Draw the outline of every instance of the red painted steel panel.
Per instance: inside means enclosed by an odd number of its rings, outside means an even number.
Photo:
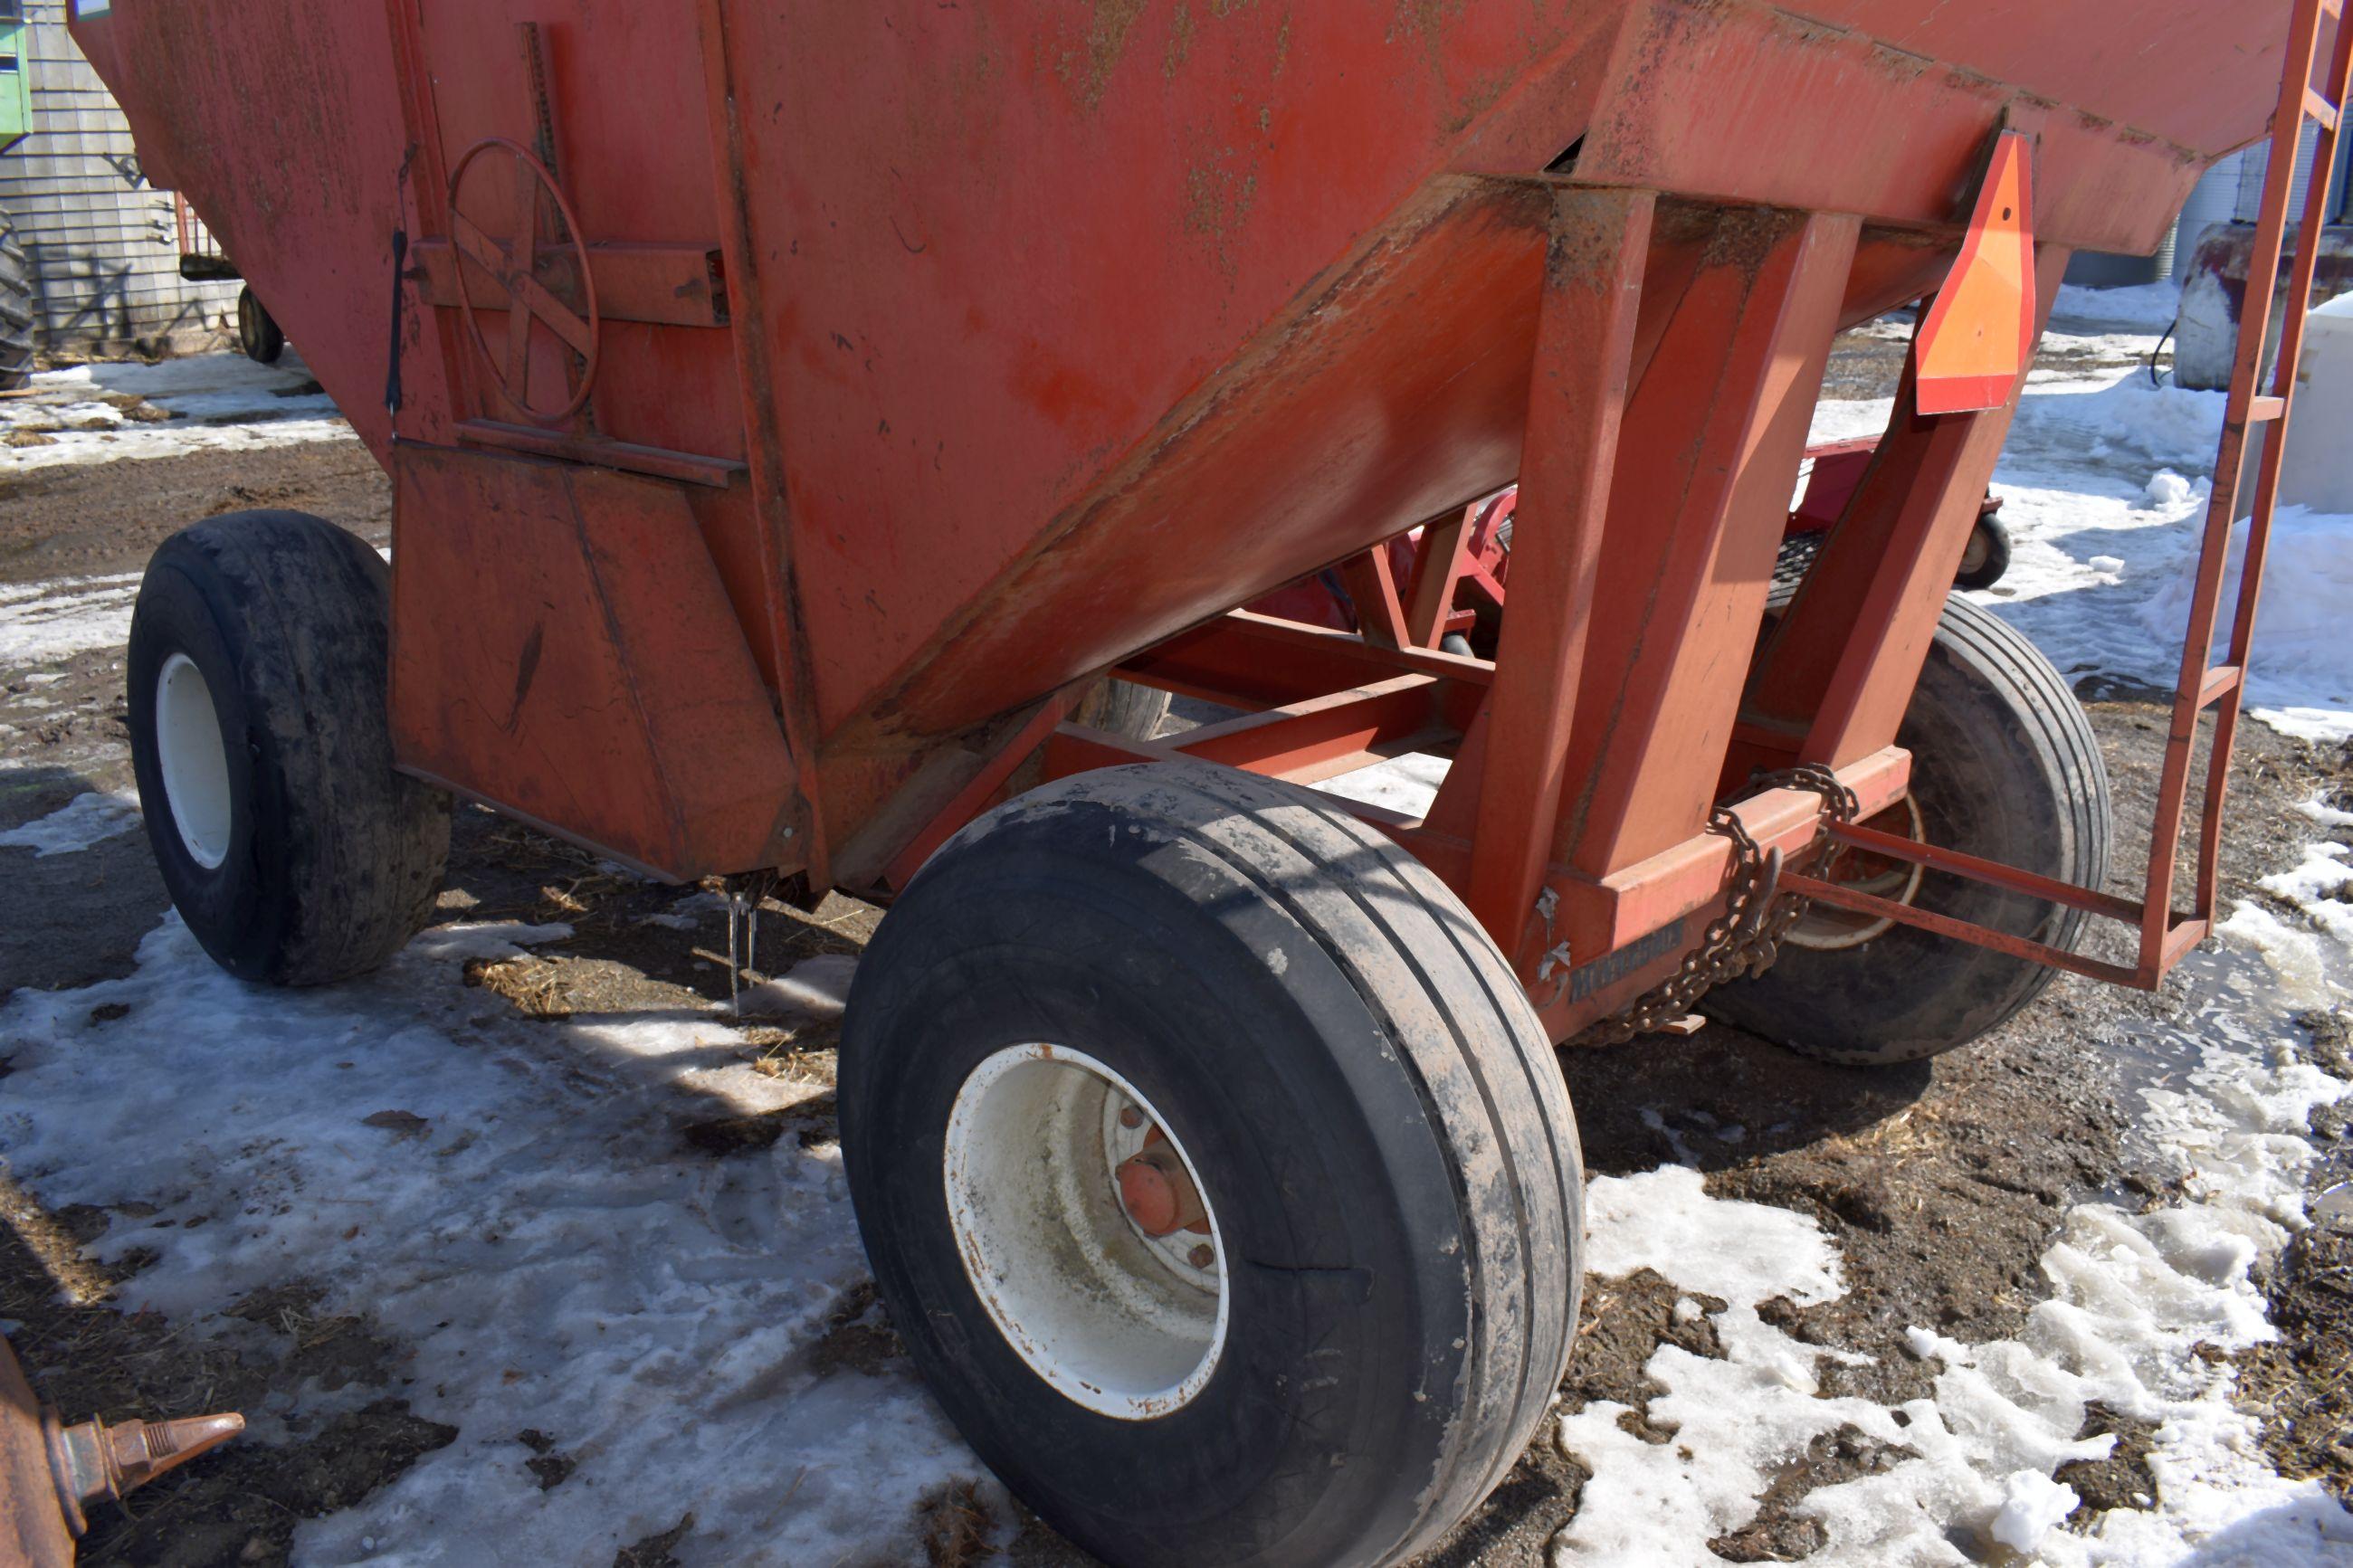
[[[765,690],[681,486],[560,463],[401,444],[394,449],[396,494],[406,523],[395,561],[392,696],[396,750],[403,765],[670,879],[685,879],[746,867],[791,864],[796,852],[792,765]]]

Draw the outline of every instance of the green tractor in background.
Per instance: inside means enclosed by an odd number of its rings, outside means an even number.
[[[12,218],[0,208],[0,391],[17,389],[30,378],[34,363],[35,290],[31,263],[17,238]],[[0,0],[0,154],[4,154],[31,132],[30,81],[24,56],[26,30],[22,0]]]

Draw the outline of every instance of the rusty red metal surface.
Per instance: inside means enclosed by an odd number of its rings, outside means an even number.
[[[2148,250],[2206,163],[2263,132],[2280,76],[2289,0],[2147,0],[2126,52],[2090,0],[1996,11],[1910,0],[1468,0],[1366,26],[1357,8],[1007,4],[386,0],[383,6],[145,0],[75,22],[75,36],[129,113],[151,169],[188,193],[396,480],[394,700],[401,763],[661,876],[773,869],[860,890],[888,889],[969,816],[1046,770],[1184,752],[1307,779],[1406,747],[1454,758],[1427,821],[1380,821],[1464,893],[1564,1034],[1672,966],[1730,874],[1706,812],[1760,764],[1826,763],[1876,811],[1902,796],[1908,763],[1892,741],[2009,416],[2016,376],[1986,410],[1939,414],[1909,392],[1753,676],[1768,581],[1832,333],[1939,290],[2013,165],[2041,300],[2075,247]],[[1057,728],[1072,695],[1110,669],[1250,710],[1175,748]],[[1518,482],[1511,601],[1493,662],[1435,651],[1489,560],[1466,508]],[[1341,574],[1359,636],[1230,612],[1327,569]],[[1739,804],[1751,831],[1794,854],[1819,836],[1820,798],[1775,790]],[[1377,546],[1422,527],[1431,568]]]
[[[241,1415],[222,1414],[159,1422],[134,1420],[111,1424],[97,1418],[68,1426],[54,1409],[39,1405],[10,1349],[0,1340],[0,1568],[69,1568],[76,1557],[74,1544],[89,1529],[85,1508],[104,1501],[120,1502],[123,1496],[239,1435],[246,1426]]]

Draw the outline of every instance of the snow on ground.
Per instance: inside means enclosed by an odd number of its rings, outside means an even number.
[[[26,668],[58,661],[90,650],[121,647],[127,641],[140,576],[133,574],[0,585],[0,676]]]
[[[48,816],[15,829],[0,832],[0,847],[32,848],[39,858],[84,850],[95,844],[138,827],[143,819],[136,795],[85,793]]]
[[[1915,1327],[1913,1353],[1940,1364],[1933,1396],[1892,1409],[1860,1397],[1820,1397],[1815,1370],[1821,1352],[1761,1320],[1757,1305],[1780,1296],[1801,1307],[1841,1295],[1837,1255],[1813,1221],[1787,1210],[1708,1197],[1698,1172],[1676,1166],[1590,1184],[1588,1204],[1590,1268],[1607,1277],[1651,1267],[1684,1291],[1725,1301],[1713,1316],[1726,1357],[1713,1361],[1664,1343],[1645,1368],[1664,1393],[1649,1403],[1651,1422],[1676,1428],[1672,1442],[1651,1443],[1619,1426],[1624,1406],[1599,1401],[1561,1421],[1560,1445],[1593,1468],[1577,1517],[1555,1543],[1555,1568],[1715,1563],[1705,1542],[1743,1526],[1781,1468],[1802,1458],[1810,1440],[1849,1426],[1910,1456],[1884,1470],[1814,1492],[1799,1511],[1824,1521],[1829,1539],[1808,1561],[1830,1568],[1984,1563],[2005,1548],[2056,1568],[2353,1563],[2353,1520],[2316,1483],[2284,1481],[2262,1458],[2255,1422],[2231,1405],[2232,1372],[2198,1352],[2201,1344],[2231,1349],[2275,1337],[2249,1270],[2304,1226],[2303,1173],[2316,1155],[2305,1134],[2310,1110],[2347,1095],[2348,1085],[2284,1055],[2240,1014],[2219,1010],[2198,1018],[2175,1044],[2196,1061],[2176,1087],[2147,1087],[2133,1138],[2183,1177],[2184,1202],[2145,1215],[2099,1201],[2073,1209],[2041,1262],[2052,1295],[2034,1309],[2020,1339],[1968,1346]],[[2154,1508],[2105,1512],[2082,1530],[2059,1528],[2080,1500],[2052,1473],[2073,1459],[2105,1458],[2116,1439],[2076,1440],[2090,1401],[2157,1424]]]
[[[2101,289],[2063,285],[2053,304],[2052,321],[2067,325],[2093,323],[2158,335],[2173,326],[2179,311],[2181,292],[2178,282],[2161,281],[2144,285]]]
[[[782,1139],[771,1155],[717,1162],[682,1148],[678,1119],[774,1108],[804,1094],[740,1065],[728,1029],[706,1016],[560,1025],[520,1019],[490,992],[461,984],[465,959],[507,957],[566,928],[443,928],[425,934],[382,975],[329,991],[278,992],[243,986],[215,968],[174,916],[140,947],[136,973],[80,991],[17,993],[0,1011],[12,1058],[0,1131],[10,1170],[50,1205],[157,1203],[151,1218],[118,1220],[100,1252],[153,1248],[157,1259],[121,1288],[121,1305],[200,1324],[252,1289],[307,1279],[326,1287],[330,1310],[364,1313],[417,1352],[399,1394],[461,1436],[354,1509],[301,1526],[295,1556],[307,1563],[475,1563],[491,1540],[502,1562],[592,1563],[695,1512],[694,1562],[753,1564],[910,1560],[914,1501],[944,1480],[985,1475],[910,1373],[872,1376],[814,1364],[812,1349],[866,1269],[837,1149]],[[543,1492],[515,1433],[552,1433],[580,1468],[562,1489]],[[261,1439],[272,1438],[275,1412],[249,1412]]]
[[[2135,370],[2109,379],[2037,385],[2025,398],[1992,483],[2014,545],[2010,570],[1996,588],[1970,595],[2019,626],[2072,679],[2096,673],[2171,689],[2176,678],[2226,395],[2157,385]],[[2353,737],[2353,646],[2342,636],[2346,606],[2353,604],[2353,519],[2287,507],[2276,515],[2252,659],[2249,711],[2281,732],[2319,741]],[[1878,434],[1893,406],[1886,399],[1821,404],[1813,432],[1817,442]],[[2231,618],[2227,610],[2217,631],[2215,659],[2224,658]],[[2232,605],[2238,577],[2234,554],[2223,602]],[[2290,439],[2326,439],[2328,434],[2306,426]]]
[[[2094,390],[2051,389],[2027,397],[1994,482],[2014,544],[2011,572],[1992,590],[1976,596],[2025,631],[2071,677],[2097,672],[2170,689],[2178,673],[2225,394],[2152,386],[2145,375],[2130,374]],[[2353,601],[2353,520],[2289,507],[2277,513],[2251,665],[2249,712],[2282,731],[2318,740],[2353,736],[2353,650],[2342,635],[2344,606]],[[2213,658],[2225,658],[2230,616],[2224,614]],[[2223,603],[2232,605],[2238,579],[2234,554]],[[2290,436],[2312,440],[2324,434],[2307,427]]]
[[[906,1559],[913,1505],[934,1486],[981,1472],[911,1375],[828,1369],[813,1351],[864,1267],[837,1151],[782,1139],[769,1155],[717,1163],[681,1149],[680,1109],[769,1110],[804,1092],[751,1073],[711,1016],[553,1024],[518,1019],[493,994],[461,984],[466,959],[507,957],[565,927],[447,927],[427,933],[382,976],[332,991],[271,993],[229,981],[170,916],[142,945],[133,975],[74,992],[21,992],[0,1009],[13,1059],[0,1134],[12,1171],[47,1203],[115,1206],[100,1255],[154,1254],[122,1289],[122,1306],[201,1325],[250,1290],[304,1279],[326,1287],[325,1310],[362,1312],[417,1352],[399,1393],[461,1435],[358,1507],[301,1527],[299,1562],[460,1563],[493,1537],[509,1561],[594,1562],[695,1511],[691,1561],[753,1563]],[[1814,1493],[1828,1566],[1986,1562],[1997,1543],[2056,1567],[2353,1563],[2353,1521],[2317,1488],[2271,1473],[2221,1366],[2196,1352],[2272,1337],[2250,1269],[2301,1226],[2307,1115],[2348,1086],[2286,1057],[2245,997],[2180,1025],[2168,1047],[2189,1065],[2144,1087],[2133,1142],[2181,1175],[2181,1202],[2145,1215],[2097,1201],[2073,1210],[2042,1262],[2052,1289],[2018,1340],[1967,1347],[1915,1328],[1913,1352],[1940,1364],[1933,1396],[1894,1408],[1819,1393],[1820,1357],[1758,1313],[1777,1295],[1802,1307],[1843,1291],[1834,1241],[1802,1214],[1707,1196],[1698,1172],[1678,1165],[1591,1184],[1588,1267],[1605,1278],[1651,1267],[1693,1296],[1711,1296],[1723,1361],[1662,1345],[1651,1360],[1652,1419],[1679,1428],[1668,1445],[1641,1441],[1601,1402],[1561,1421],[1557,1441],[1593,1468],[1577,1518],[1555,1543],[1555,1568],[1714,1563],[1704,1542],[1746,1522],[1776,1474],[1817,1436],[1850,1426],[1905,1454],[1891,1468]],[[2074,1439],[2090,1400],[2158,1424],[2156,1507],[2060,1529],[2077,1500],[2051,1472],[2112,1442]],[[581,1468],[561,1491],[542,1491],[515,1433],[549,1431]],[[277,1413],[248,1412],[268,1441]]]
[[[170,457],[202,448],[248,449],[352,437],[350,427],[291,350],[278,366],[259,365],[237,353],[217,353],[160,362],[103,362],[36,374],[30,395],[0,399],[0,473],[69,464]]]

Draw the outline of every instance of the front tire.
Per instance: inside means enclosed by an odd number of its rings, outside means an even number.
[[[173,535],[150,562],[135,607],[126,663],[132,756],[150,840],[173,903],[210,956],[239,979],[290,986],[332,984],[380,967],[430,918],[446,861],[450,820],[447,795],[395,773],[387,712],[388,571],[365,542],[320,519],[289,511],[259,511],[221,516]]]
[[[1877,824],[1932,844],[2097,889],[2105,884],[2111,827],[2107,776],[2088,718],[2057,670],[2024,636],[1989,611],[1957,597],[1949,600],[1897,742],[1914,753],[1911,800],[1917,819]],[[1849,1065],[1893,1065],[1933,1057],[1977,1039],[2032,1003],[2056,976],[2052,969],[1903,925],[1888,926],[1859,942],[1820,910],[1797,927],[1771,971],[1711,992],[1702,1006],[1712,1016],[1810,1056]],[[1917,907],[2065,949],[2074,946],[2087,917],[2084,912],[1951,877],[1913,877],[1906,900]],[[1788,590],[1776,590],[1775,610],[1789,603]]]
[[[1577,1319],[1581,1253],[1581,1165],[1565,1089],[1546,1038],[1507,965],[1459,902],[1419,864],[1316,795],[1202,763],[1177,763],[1092,773],[1017,798],[950,841],[894,905],[859,970],[841,1051],[840,1112],[852,1196],[884,1301],[936,1395],[975,1448],[1040,1515],[1117,1565],[1390,1564],[1426,1549],[1480,1500],[1518,1456],[1555,1395]],[[1149,1122],[1198,1183],[1203,1218],[1156,1264],[1112,1163]]]

